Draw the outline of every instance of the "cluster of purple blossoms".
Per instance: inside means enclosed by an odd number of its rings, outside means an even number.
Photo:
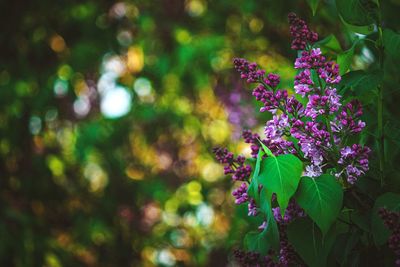
[[[260,136],[257,134],[256,133],[254,134],[249,130],[244,130],[242,134],[243,140],[244,138],[245,143],[250,144],[251,144],[250,149],[251,147],[251,154],[253,158],[256,158],[260,148],[259,143]]]
[[[217,160],[222,164],[224,164],[224,174],[232,174],[232,179],[235,181],[246,181],[250,177],[251,173],[252,170],[250,165],[245,165],[245,157],[239,155],[236,159],[233,154],[234,153],[228,152],[229,151],[225,148],[214,148],[214,150],[213,151],[215,155]]]
[[[339,65],[332,61],[327,61],[319,48],[315,48],[314,44],[318,39],[318,35],[309,29],[306,23],[295,15],[289,13],[290,30],[292,37],[292,49],[301,50],[293,68],[300,70],[294,81],[294,91],[297,96],[279,88],[280,76],[272,73],[268,74],[256,64],[241,58],[234,59],[235,68],[246,82],[257,84],[252,93],[255,98],[263,104],[259,112],[267,111],[273,114],[273,118],[267,122],[264,130],[265,138],[261,139],[259,135],[248,130],[243,131],[242,135],[246,143],[250,144],[252,157],[256,158],[260,148],[260,142],[266,145],[274,155],[287,154],[293,154],[299,157],[306,164],[304,176],[317,177],[329,171],[339,179],[343,179],[350,184],[354,184],[358,178],[368,171],[368,156],[371,150],[358,144],[347,144],[348,135],[360,133],[365,126],[365,122],[360,119],[362,114],[361,104],[355,100],[344,104],[335,87],[341,80]],[[225,174],[233,174],[233,180],[245,181],[233,192],[236,204],[248,203],[248,216],[254,216],[258,214],[257,203],[247,193],[249,178],[251,171],[250,166],[245,166],[243,157],[234,158],[233,154],[219,148],[215,152],[219,161],[225,165]],[[304,212],[294,201],[290,201],[289,205],[282,219],[279,207],[273,208],[274,217],[282,230],[279,235],[284,235],[286,225],[296,218],[305,216]],[[279,265],[264,265],[267,266],[288,266],[292,264],[294,251],[285,237],[281,236],[281,250],[278,257]],[[268,226],[265,221],[259,227],[260,232]],[[298,101],[295,97],[303,97],[305,105]],[[268,263],[275,264],[267,255]],[[239,258],[248,255],[238,253]],[[251,266],[265,266],[258,263]]]
[[[302,266],[297,262],[296,261],[296,257],[297,255],[293,247],[289,242],[285,231],[282,229],[280,232],[280,249],[278,257],[278,262],[277,266]]]
[[[337,133],[347,134],[354,133],[360,133],[366,125],[360,118],[363,113],[361,103],[357,100],[353,100],[345,105],[342,109],[337,115],[334,121],[331,122],[332,130]]]
[[[233,253],[236,262],[240,264],[240,266],[247,267],[278,267],[297,266],[301,266],[296,262],[296,258],[297,254],[295,252],[293,248],[288,241],[286,236],[281,236],[280,247],[279,253],[277,254],[271,249],[267,256],[263,256],[256,252],[246,251],[235,249]],[[274,261],[274,258],[277,258],[277,262]]]
[[[232,192],[232,194],[235,198],[235,204],[241,204],[247,202],[249,198],[248,197],[247,192],[248,188],[246,183],[242,183],[241,186],[236,189]]]
[[[397,258],[395,262],[395,266],[400,266],[400,212],[396,212],[390,211],[385,208],[381,208],[378,212],[383,221],[385,226],[391,231],[391,235],[389,236],[388,243],[389,248],[391,248],[394,252]]]
[[[248,197],[247,191],[248,189],[247,183],[251,174],[252,170],[251,166],[245,164],[245,157],[240,155],[235,158],[232,152],[230,152],[225,148],[214,148],[213,151],[215,155],[217,160],[222,164],[224,164],[224,174],[231,174],[233,181],[243,181],[240,187],[236,188],[232,193],[235,199],[235,203],[238,205],[249,201],[249,214],[255,216],[257,213],[254,200]]]
[[[257,82],[262,78],[263,78],[265,74],[265,70],[259,70],[257,64],[253,62],[254,63],[249,63],[248,61],[244,59],[237,58],[235,59],[234,60],[234,64],[237,71],[241,74],[241,78],[246,80],[248,83],[252,83]]]
[[[304,217],[307,215],[306,214],[303,209],[301,209],[299,205],[292,199],[291,199],[283,217],[281,216],[280,209],[279,207],[272,208],[273,214],[275,219],[278,223],[282,225],[286,225],[288,224],[295,219],[300,217]]]
[[[301,50],[305,49],[308,43],[313,43],[317,41],[318,39],[318,34],[310,30],[308,26],[305,21],[297,17],[298,16],[294,13],[290,13],[288,16],[289,21],[290,25],[290,32],[293,38],[291,46],[293,50]]]
[[[275,263],[270,255],[268,255],[264,257],[259,254],[259,253],[255,252],[245,251],[237,249],[235,249],[233,253],[236,262],[240,264],[240,266],[247,267],[278,267],[279,265]]]
[[[311,72],[309,69],[305,69],[305,70],[300,72],[299,74],[295,76],[294,87],[296,93],[301,95],[303,97],[309,92],[312,90],[312,87],[314,84],[311,78]]]
[[[340,176],[341,172],[345,172],[347,179],[350,184],[353,184],[359,176],[363,175],[369,169],[368,164],[369,164],[368,157],[370,150],[368,147],[362,147],[358,144],[353,144],[351,147],[347,146],[341,149],[340,152],[341,157],[338,161],[339,164],[345,168],[341,171],[335,175]]]
[[[355,183],[358,177],[364,174],[368,169],[368,154],[370,149],[366,147],[354,149],[351,156],[344,156],[341,152],[347,147],[345,135],[359,133],[366,125],[360,118],[362,111],[359,101],[353,101],[345,105],[341,104],[341,98],[334,85],[340,82],[339,67],[335,62],[326,60],[319,48],[313,48],[313,44],[317,39],[317,35],[310,30],[303,20],[297,18],[295,14],[290,14],[289,19],[293,40],[292,47],[297,50],[303,50],[295,62],[295,68],[301,70],[295,78],[294,91],[302,97],[308,99],[304,107],[293,95],[289,95],[288,91],[277,89],[279,78],[276,74],[265,75],[259,69],[255,63],[250,63],[243,59],[234,59],[235,67],[244,78],[250,83],[258,83],[253,92],[253,96],[262,103],[261,112],[268,111],[274,115],[272,119],[266,123],[265,132],[265,139],[261,140],[275,154],[296,154],[307,163],[305,175],[316,178],[329,168],[337,168],[336,177],[343,177],[351,184]],[[252,155],[255,156],[258,149],[259,136],[255,136],[247,130],[243,135],[246,142],[252,145]],[[292,140],[288,137],[293,137],[297,139],[297,145]]]

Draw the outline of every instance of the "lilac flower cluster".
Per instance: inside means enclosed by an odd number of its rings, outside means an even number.
[[[213,152],[215,153],[216,158],[220,163],[225,165],[224,168],[224,174],[232,174],[232,179],[235,181],[246,181],[250,177],[251,173],[252,170],[250,165],[246,165],[244,164],[245,160],[245,157],[241,156],[234,158],[234,155],[225,148],[214,148]]]
[[[282,225],[286,225],[293,221],[295,219],[301,217],[305,217],[306,215],[303,209],[301,209],[299,205],[292,199],[291,199],[283,217],[283,219],[281,215],[279,207],[272,208],[273,214],[275,219],[278,223]]]
[[[259,254],[259,253],[255,252],[245,251],[237,249],[235,249],[233,253],[235,260],[240,266],[247,267],[278,267],[279,265],[275,263],[269,255],[264,257]]]
[[[369,167],[368,157],[370,149],[359,144],[348,144],[349,136],[360,133],[366,125],[361,119],[362,109],[360,102],[354,100],[347,103],[342,101],[342,97],[338,94],[336,86],[341,80],[338,64],[332,61],[328,61],[319,48],[314,47],[314,43],[318,40],[318,34],[310,30],[304,21],[293,13],[289,14],[290,30],[292,37],[292,48],[299,51],[298,56],[294,64],[294,68],[299,70],[294,82],[294,95],[279,87],[280,79],[279,75],[273,73],[267,74],[255,64],[241,58],[233,59],[235,68],[246,82],[256,84],[252,94],[255,98],[263,104],[259,112],[269,111],[273,118],[266,122],[263,140],[260,135],[247,130],[243,131],[242,137],[246,143],[250,144],[252,158],[256,158],[260,149],[260,142],[267,146],[274,155],[287,154],[294,154],[306,164],[304,176],[317,177],[328,171],[347,184],[354,184],[358,178],[366,173]],[[295,201],[291,200],[282,218],[279,207],[272,208],[274,218],[280,230],[280,250],[277,256],[278,264],[273,261],[271,255],[264,258],[252,252],[234,252],[238,262],[245,266],[295,266],[296,253],[286,238],[286,226],[296,218],[306,216],[305,212],[297,205]],[[251,167],[244,164],[244,157],[236,157],[225,149],[218,148],[214,150],[218,160],[225,165],[225,174],[232,174],[233,181],[244,181],[233,193],[236,204],[248,203],[248,216],[256,216],[259,211],[257,204],[247,193]],[[400,238],[399,229],[392,241],[400,255]],[[261,231],[268,227],[265,221],[257,228]],[[300,97],[305,101],[299,102]]]
[[[296,254],[293,248],[288,241],[287,238],[283,238],[280,244],[281,248],[277,257],[277,262],[274,261],[275,252],[271,250],[268,255],[263,257],[259,253],[255,252],[239,250],[238,249],[234,250],[233,254],[236,262],[241,266],[246,267],[280,267],[297,266],[301,266],[296,261]]]
[[[249,63],[248,61],[244,59],[243,59],[238,58],[234,59],[234,64],[237,71],[241,74],[241,78],[246,80],[248,83],[252,83],[259,82],[261,78],[263,78],[265,74],[265,71],[261,70],[259,70],[257,64],[253,62],[254,63]]]
[[[380,208],[378,212],[380,216],[384,222],[384,224],[391,232],[391,234],[388,240],[389,249],[390,247],[394,252],[397,258],[395,262],[395,266],[400,266],[400,212],[396,212],[390,211],[385,208]]]
[[[345,105],[336,117],[334,121],[331,122],[332,130],[337,133],[349,134],[352,133],[356,134],[361,132],[366,125],[360,118],[363,113],[361,103],[357,100],[353,100]]]
[[[338,162],[341,166],[345,166],[343,170],[337,174],[337,176],[341,174],[341,172],[345,172],[347,176],[349,183],[353,184],[359,176],[363,175],[368,169],[368,163],[369,165],[368,156],[369,152],[370,154],[370,149],[367,147],[362,147],[358,144],[354,144],[351,146],[346,146],[339,151],[341,156]]]
[[[268,111],[275,116],[265,124],[265,139],[261,140],[276,155],[289,153],[297,155],[307,163],[305,175],[312,177],[318,177],[328,169],[336,169],[335,175],[339,178],[343,177],[350,184],[354,184],[358,178],[368,170],[368,155],[371,149],[357,145],[350,146],[354,149],[350,155],[342,154],[349,150],[346,140],[348,135],[359,133],[366,125],[360,118],[362,111],[359,101],[352,101],[344,105],[341,101],[341,97],[334,86],[341,81],[338,64],[332,61],[327,61],[319,48],[313,48],[313,44],[317,39],[317,35],[310,30],[303,20],[299,19],[294,14],[290,14],[289,19],[293,41],[292,45],[294,49],[300,50],[304,49],[296,60],[294,67],[300,70],[299,74],[295,77],[294,89],[297,94],[309,101],[303,106],[293,95],[289,95],[288,91],[278,89],[279,76],[272,74],[265,75],[265,72],[259,70],[255,63],[250,63],[243,59],[234,59],[235,67],[248,82],[258,83],[253,92],[253,96],[262,103],[261,112]],[[259,135],[255,136],[247,131],[242,134],[246,142],[251,144],[253,158],[257,153],[258,149]],[[297,139],[296,144],[289,137]]]
[[[297,262],[296,261],[297,255],[293,247],[289,242],[286,233],[285,229],[281,229],[280,232],[280,249],[278,257],[278,266],[282,267],[291,266],[302,266]]]
[[[256,158],[260,148],[259,143],[260,136],[258,134],[254,134],[249,130],[244,130],[242,134],[243,140],[244,138],[245,143],[250,144],[251,144],[250,149],[251,147],[251,154],[253,158]]]
[[[302,50],[305,49],[307,44],[316,42],[318,39],[318,34],[310,30],[304,20],[298,18],[296,14],[291,12],[288,16],[290,25],[290,32],[293,37],[292,43],[291,45],[292,49],[298,50]]]
[[[248,188],[247,183],[251,174],[252,170],[251,166],[245,164],[245,157],[239,155],[236,159],[231,151],[230,153],[226,148],[214,148],[213,151],[215,155],[217,160],[222,164],[224,164],[224,174],[232,174],[233,181],[244,181],[239,187],[235,189],[232,193],[235,199],[235,203],[239,205],[246,202],[249,202],[249,217],[250,215],[254,216],[257,215],[257,208],[253,199],[249,198],[247,192]]]
[[[280,236],[280,248],[278,253],[272,249],[267,253],[269,254],[263,257],[257,252],[243,251],[238,249],[234,250],[234,256],[236,261],[242,266],[247,266],[251,267],[256,266],[276,267],[303,266],[295,261],[298,257],[292,245],[289,243],[285,229],[286,225],[280,225],[279,238]]]
[[[248,188],[246,183],[242,183],[241,186],[234,190],[232,194],[235,198],[235,204],[241,204],[247,202],[249,198],[248,197],[247,192]]]

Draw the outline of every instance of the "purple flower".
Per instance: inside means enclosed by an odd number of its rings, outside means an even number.
[[[280,142],[285,132],[286,128],[290,126],[288,116],[284,114],[280,115],[274,115],[272,120],[267,121],[266,126],[264,131],[266,138],[272,142]]]
[[[232,192],[232,194],[235,198],[235,204],[239,204],[238,205],[248,201],[248,197],[247,190],[248,188],[246,183],[242,183],[241,186],[236,189]]]
[[[254,199],[250,198],[249,200],[248,207],[248,216],[256,216],[258,213],[257,207],[255,202]]]
[[[310,31],[305,21],[297,17],[298,16],[294,13],[290,13],[288,16],[289,21],[290,25],[290,32],[292,36],[292,41],[291,48],[295,50],[302,50],[306,48],[307,43],[313,43],[317,41],[318,39],[318,34],[312,31]]]
[[[313,177],[317,177],[323,174],[322,169],[320,165],[315,165],[313,164],[311,165],[306,166],[306,170],[305,171],[304,176]]]
[[[250,165],[242,165],[237,167],[233,175],[232,174],[232,179],[236,181],[244,181],[248,179],[250,177],[252,169]]]
[[[322,68],[318,69],[318,73],[321,79],[322,78],[328,84],[336,84],[340,82],[341,81],[341,77],[339,74],[339,65],[332,61],[330,61],[325,64],[324,68]]]
[[[275,219],[278,223],[282,225],[286,225],[293,221],[294,219],[305,216],[305,214],[304,210],[300,208],[296,202],[292,199],[291,199],[286,210],[285,211],[283,218],[282,218],[281,214],[280,207],[278,207],[272,208],[273,214]]]
[[[244,181],[249,179],[252,170],[250,165],[245,165],[245,157],[239,155],[235,160],[233,153],[229,152],[226,148],[218,148],[218,147],[213,149],[213,151],[215,155],[217,160],[221,163],[225,165],[224,168],[224,173],[225,175],[229,174],[233,174],[231,178],[235,181],[239,181],[237,180]]]
[[[303,51],[301,52],[301,56],[295,60],[295,65],[293,66],[297,69],[316,69],[324,66],[325,64],[325,58],[322,54],[320,48],[314,48],[309,51]]]
[[[393,250],[396,257],[395,264],[396,266],[400,266],[400,212],[390,211],[385,208],[380,208],[378,211],[379,215],[382,219],[384,223],[385,226],[389,229],[391,233],[388,240],[388,244],[389,248]]]
[[[245,143],[250,144],[251,144],[251,154],[253,158],[256,158],[259,150],[259,141],[258,141],[260,137],[258,134],[254,134],[249,130],[244,130],[242,134],[243,140],[244,138]]]
[[[269,74],[268,74],[266,79],[264,80],[267,85],[273,88],[276,88],[280,82],[280,76],[276,74],[271,73]]]
[[[264,230],[267,226],[267,222],[266,221],[262,221],[264,222],[257,228],[261,231]]]
[[[236,58],[233,60],[235,68],[240,74],[242,79],[246,80],[249,83],[253,83],[258,82],[264,77],[265,73],[265,71],[261,70],[259,70],[257,64],[255,63],[250,63],[246,60],[242,58]]]
[[[363,175],[369,169],[369,165],[368,156],[370,152],[369,148],[365,146],[363,147],[358,144],[354,144],[350,147],[348,146],[341,149],[340,154],[341,156],[338,161],[338,164],[344,168],[336,175],[339,176],[344,173],[346,176],[347,180],[350,184],[354,184],[359,176]]]
[[[353,100],[345,105],[341,110],[334,121],[331,123],[333,132],[341,132],[342,134],[351,133],[360,133],[365,126],[365,122],[361,121],[360,117],[362,114],[362,110],[361,103],[357,100]]]

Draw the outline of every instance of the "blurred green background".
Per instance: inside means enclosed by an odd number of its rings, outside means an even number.
[[[336,13],[334,1],[322,1],[315,17],[305,1],[207,0],[104,1],[28,1],[1,1],[0,65],[0,266],[232,266],[231,248],[240,245],[240,238],[245,231],[246,223],[234,216],[246,210],[234,207],[231,195],[232,182],[223,175],[222,167],[213,160],[212,147],[224,144],[237,153],[248,153],[248,148],[239,139],[242,128],[261,129],[267,115],[259,115],[257,104],[252,100],[250,88],[242,83],[232,69],[232,57],[247,57],[267,69],[281,74],[284,87],[292,87],[295,72],[292,67],[294,53],[290,48],[287,13],[294,11],[308,20],[314,29],[324,37],[331,33],[336,34],[341,48],[348,49],[348,38]],[[385,8],[388,24],[396,22],[398,1],[387,1]],[[368,65],[368,55],[359,50],[352,67],[361,69]]]

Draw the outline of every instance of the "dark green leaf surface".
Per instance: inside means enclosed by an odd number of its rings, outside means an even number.
[[[330,175],[325,174],[317,178],[303,177],[300,182],[298,190],[295,196],[297,202],[306,212],[319,227],[324,235],[325,235],[339,214],[342,207],[343,197],[343,191],[341,187],[334,177]]]
[[[350,49],[347,50],[337,56],[337,62],[339,65],[339,69],[340,75],[341,75],[345,74],[350,67],[354,54],[354,50],[356,42],[355,42]]]
[[[287,234],[288,232],[288,238],[290,242],[293,246],[296,251],[308,266],[314,267],[318,267],[327,266],[327,258],[331,250],[335,240],[337,234],[334,227],[328,232],[324,238],[316,225],[308,218],[301,218],[292,222],[288,227]]]
[[[383,32],[383,36],[384,50],[388,57],[400,58],[400,52],[399,54],[400,48],[400,34],[396,33],[393,31],[389,29],[384,29]]]
[[[265,153],[260,149],[258,153],[256,162],[254,170],[250,184],[248,190],[248,195],[251,197],[255,199],[256,203],[260,202],[259,201],[259,197],[258,188],[259,184],[257,179],[260,171],[260,165],[263,157]]]
[[[313,15],[315,15],[316,11],[318,6],[319,0],[307,0],[307,2],[310,7],[312,11]]]
[[[273,193],[276,193],[278,202],[282,215],[283,215],[288,205],[289,200],[293,196],[297,189],[298,184],[300,180],[303,169],[302,162],[298,158],[293,155],[289,154],[281,155],[275,157],[269,157],[263,160],[260,175],[258,180],[262,184],[266,191],[267,195],[271,197]]]
[[[337,9],[342,18],[348,23],[352,25],[359,26],[366,26],[374,23],[374,19],[376,15],[377,9],[377,5],[372,3],[366,3],[366,1],[358,0],[336,0]]]
[[[251,251],[255,251],[263,255],[266,255],[271,247],[276,250],[280,249],[279,248],[279,233],[278,229],[277,224],[273,216],[271,208],[270,200],[267,196],[263,190],[261,194],[260,203],[261,203],[260,208],[265,218],[266,223],[266,227],[263,231],[259,232],[260,231],[254,231],[250,232],[245,236],[244,240],[245,248]]]
[[[378,214],[378,210],[383,207],[387,208],[388,210],[395,211],[400,211],[400,195],[389,192],[384,194],[377,199],[373,208],[371,220],[371,226],[375,244],[379,246],[384,244],[387,240],[390,234],[390,232],[384,225],[382,220]]]

